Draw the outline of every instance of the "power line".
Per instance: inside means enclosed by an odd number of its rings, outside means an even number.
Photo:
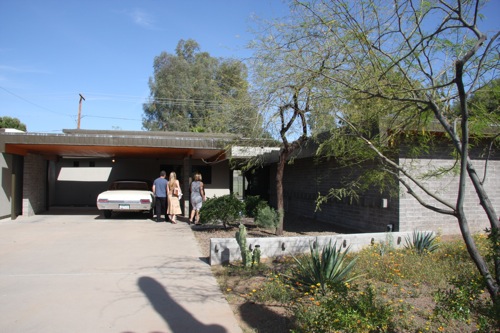
[[[44,110],[51,112],[55,114],[62,115],[66,116],[71,117],[70,115],[54,111],[45,107],[39,105],[27,99],[12,92],[1,86],[0,85],[0,89],[1,89],[14,96],[32,105]]]

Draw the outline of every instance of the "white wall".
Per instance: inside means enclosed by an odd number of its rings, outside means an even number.
[[[54,187],[55,191],[54,200],[50,203],[56,206],[91,206],[95,205],[95,201],[98,194],[107,189],[110,182],[119,179],[143,179],[153,181],[159,176],[161,165],[183,165],[184,161],[180,160],[164,159],[159,158],[157,159],[118,159],[114,162],[109,159],[64,159],[58,162],[56,168],[55,183]],[[230,193],[230,174],[228,161],[225,161],[211,166],[212,172],[212,183],[205,185],[207,197],[219,196]],[[188,182],[179,179],[185,192],[188,190]],[[199,161],[192,161],[192,166],[201,165],[206,165]],[[189,194],[184,192],[184,200],[189,200]],[[79,167],[74,167],[74,161],[79,161]],[[90,162],[95,162],[94,168],[89,166]],[[171,170],[164,170],[169,174]]]

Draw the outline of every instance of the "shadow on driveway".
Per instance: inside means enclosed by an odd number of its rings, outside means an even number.
[[[177,333],[193,332],[214,333],[228,333],[224,327],[217,325],[205,325],[200,322],[170,297],[168,291],[158,282],[154,279],[149,277],[142,277],[138,279],[138,285],[141,291],[144,293],[155,310],[164,320],[170,328],[172,332]]]

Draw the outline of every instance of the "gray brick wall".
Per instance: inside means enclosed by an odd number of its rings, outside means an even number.
[[[398,207],[398,200],[394,200],[387,194],[380,194],[377,189],[373,189],[360,196],[359,201],[341,200],[331,199],[317,208],[316,201],[319,195],[326,195],[331,187],[339,186],[344,177],[353,173],[361,172],[370,166],[361,166],[356,170],[352,168],[341,168],[332,160],[319,162],[312,158],[295,159],[293,164],[285,165],[284,180],[284,193],[285,219],[294,218],[304,218],[333,224],[339,227],[339,230],[363,232],[377,232],[386,231],[389,224],[397,231]],[[275,181],[276,167],[274,166],[271,172],[270,187],[272,205],[276,206],[276,194]]]
[[[31,216],[46,210],[46,205],[47,201],[46,199],[47,177],[47,161],[45,160],[39,155],[28,154],[24,159],[23,188],[22,211],[22,216]]]
[[[456,234],[460,233],[457,221],[453,216],[440,214],[424,208],[409,194],[402,192],[400,202],[399,222],[401,231],[407,231],[417,229],[428,229],[445,234]],[[466,189],[466,194],[464,206],[470,229],[474,232],[482,231],[489,226],[489,223],[472,184],[467,178]],[[452,173],[448,173],[432,179],[418,178],[430,192],[446,200],[452,205],[456,203],[458,191],[458,176]],[[484,185],[491,201],[498,213],[500,209],[500,160],[490,160],[488,164],[488,172]],[[425,159],[415,160],[402,158],[399,163],[406,166],[416,174],[422,175],[426,172],[430,172],[439,168],[446,169],[452,168],[455,160],[445,159]],[[423,199],[439,208],[449,209],[427,195],[421,190],[415,191]],[[478,174],[482,177],[486,161],[476,159],[472,161]]]
[[[405,188],[400,185],[399,189],[400,197],[391,197],[387,194],[380,194],[376,188],[363,194],[358,202],[341,201],[333,199],[316,209],[316,201],[319,193],[325,195],[330,187],[339,186],[342,179],[349,175],[353,176],[371,167],[365,164],[358,169],[342,169],[331,160],[318,162],[312,157],[297,160],[285,167],[284,185],[285,223],[287,218],[304,218],[333,224],[347,231],[372,232],[383,232],[387,230],[388,225],[392,225],[394,231],[430,230],[443,234],[460,234],[457,220],[452,216],[436,213],[420,205],[417,200],[405,192]],[[456,161],[450,157],[449,152],[441,149],[424,158],[414,159],[406,157],[403,149],[399,164],[409,168],[413,174],[422,175],[440,168],[451,169]],[[466,200],[464,204],[470,229],[474,232],[483,231],[489,224],[472,185],[468,179]],[[419,178],[431,192],[438,194],[452,204],[456,202],[458,179],[456,174],[449,173],[427,180]],[[484,185],[495,208],[500,214],[500,159],[492,158],[488,163],[488,171]],[[485,163],[480,152],[473,152],[472,157],[477,172],[482,179]],[[272,167],[270,175],[270,200],[272,205],[276,206],[276,193],[275,182],[276,166]],[[438,204],[420,191],[415,191],[431,203]]]

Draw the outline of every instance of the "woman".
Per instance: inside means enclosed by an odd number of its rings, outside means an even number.
[[[176,172],[171,172],[169,176],[169,180],[167,188],[168,206],[167,213],[172,224],[178,223],[176,221],[176,215],[182,214],[180,206],[179,197],[181,194],[181,189],[178,181],[176,177]]]
[[[196,173],[192,182],[190,185],[190,199],[192,207],[192,211],[191,211],[189,223],[199,224],[199,212],[202,206],[203,201],[205,201],[205,196],[204,185],[202,181],[202,176],[200,173]]]

